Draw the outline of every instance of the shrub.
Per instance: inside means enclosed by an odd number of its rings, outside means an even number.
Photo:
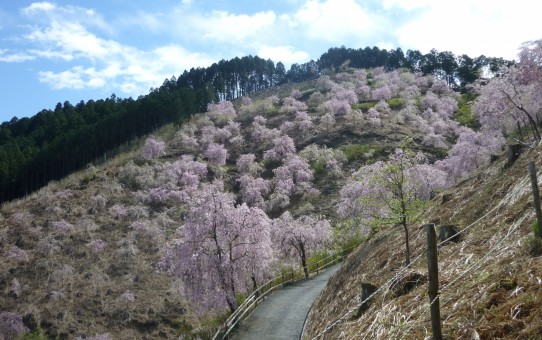
[[[340,146],[340,150],[344,153],[349,163],[350,162],[357,159],[370,158],[374,157],[383,153],[383,148],[379,146],[364,144],[347,144]]]
[[[387,103],[391,109],[396,110],[402,109],[404,104],[402,99],[400,98],[392,98],[388,100],[387,99]]]
[[[0,315],[0,339],[14,339],[19,337],[28,331],[24,326],[23,321],[21,316],[15,313],[9,312],[2,312]]]
[[[454,120],[458,121],[462,125],[473,128],[477,126],[478,124],[477,120],[475,116],[472,112],[472,104],[476,96],[471,93],[466,94],[462,94],[460,99],[458,103],[458,108],[454,116]]]
[[[371,101],[369,102],[365,102],[352,105],[352,109],[355,109],[365,111],[369,110],[369,109],[374,107],[377,103],[376,101]]]

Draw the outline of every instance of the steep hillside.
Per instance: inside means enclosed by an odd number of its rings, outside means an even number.
[[[307,256],[317,255],[322,245],[332,247],[330,224],[335,224],[339,192],[352,170],[384,158],[408,138],[414,151],[423,151],[430,161],[441,158],[444,149],[452,145],[462,128],[452,120],[460,95],[450,90],[444,81],[404,71],[374,70],[356,70],[320,78],[294,87],[290,85],[259,97],[209,105],[207,114],[194,117],[176,130],[170,124],[144,141],[135,141],[133,150],[46,187],[25,199],[2,205],[0,219],[0,251],[4,256],[0,264],[0,312],[15,318],[20,317],[27,328],[54,338],[142,338],[209,337],[220,319],[257,283],[284,267],[300,262],[278,237],[287,230],[286,224],[303,229],[309,221],[324,231],[320,234],[306,230],[317,246],[307,248]],[[249,220],[255,223],[249,244],[259,242],[260,247],[242,252],[268,250],[252,262],[234,266],[233,256],[229,256],[231,283],[212,281],[226,277],[220,266],[208,268],[223,248],[183,248],[194,227],[208,223],[211,214],[215,229],[226,224],[225,233]],[[231,251],[237,238],[249,236],[243,230],[227,245]],[[215,231],[202,238],[217,241]]]
[[[437,225],[456,225],[460,230],[460,240],[439,246],[440,305],[445,339],[542,339],[542,260],[539,243],[537,256],[530,255],[532,238],[532,225],[535,220],[528,169],[528,160],[535,160],[538,170],[539,186],[541,181],[542,158],[540,145],[533,149],[527,149],[513,165],[509,166],[506,152],[496,158],[490,166],[476,172],[455,187],[436,196],[422,222],[411,227],[411,238],[414,260],[410,269],[405,271],[403,253],[404,236],[399,228],[391,229],[362,245],[353,253],[314,304],[309,319],[305,339],[425,339],[431,336],[430,314],[426,280],[427,270],[425,222],[433,222]],[[357,314],[361,298],[362,283],[372,283],[380,289],[362,315]]]

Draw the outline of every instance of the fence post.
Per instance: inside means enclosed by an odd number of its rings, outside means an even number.
[[[434,224],[426,224],[427,242],[428,250],[427,254],[428,258],[428,278],[429,282],[428,287],[429,300],[430,302],[431,318],[433,337],[434,340],[443,340],[442,334],[440,312],[439,294],[438,271],[438,263],[437,248],[436,233],[434,228]]]
[[[538,187],[537,176],[534,161],[531,160],[529,163],[529,170],[533,195],[533,201],[535,209],[537,221],[538,229],[537,227],[537,232],[535,236],[536,237],[542,238],[542,212],[540,204],[539,188]]]
[[[319,270],[319,261],[317,261],[316,264],[316,273],[318,276]]]

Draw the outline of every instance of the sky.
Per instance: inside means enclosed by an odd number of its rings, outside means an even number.
[[[542,39],[542,32],[539,18],[542,8],[542,2],[530,0],[503,1],[497,0],[191,0],[114,0],[100,1],[64,0],[41,2],[7,0],[0,3],[0,122],[34,115],[43,109],[52,109],[60,102],[69,101],[74,105],[82,101],[109,98],[113,93],[120,98],[137,97],[148,93],[150,88],[162,85],[163,81],[194,67],[206,67],[223,59],[253,55],[283,62],[287,68],[293,63],[302,63],[318,57],[332,47],[362,48],[367,47],[415,49],[427,54],[432,48],[475,57],[481,55],[515,59],[522,42]]]

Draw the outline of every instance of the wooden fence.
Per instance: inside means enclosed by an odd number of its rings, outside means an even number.
[[[296,269],[292,268],[289,271],[285,271],[264,283],[247,296],[243,303],[233,312],[219,328],[213,337],[212,340],[225,339],[229,339],[233,331],[257,306],[261,302],[272,293],[280,289],[289,284],[305,279],[304,269],[300,267]],[[343,249],[314,263],[307,266],[307,273],[315,275],[329,267],[343,260],[356,246],[353,246]]]

